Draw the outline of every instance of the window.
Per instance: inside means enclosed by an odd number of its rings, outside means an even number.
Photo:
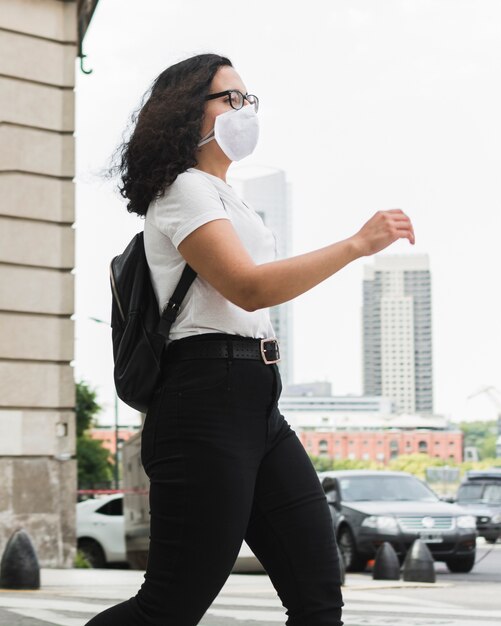
[[[419,441],[418,445],[418,449],[420,453],[427,453],[428,451],[428,446],[427,442],[422,440],[423,441]]]
[[[117,516],[118,515],[123,515],[123,498],[119,497],[121,498],[116,498],[107,502],[107,503],[96,509],[96,513],[100,513],[100,514]]]

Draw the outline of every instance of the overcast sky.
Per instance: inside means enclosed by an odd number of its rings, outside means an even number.
[[[248,89],[260,97],[260,141],[253,155],[241,162],[268,165],[283,169],[292,185],[293,254],[304,252],[353,235],[378,209],[403,208],[413,221],[417,245],[401,240],[382,253],[429,253],[432,277],[434,384],[435,411],[455,419],[492,419],[497,411],[485,394],[469,400],[468,395],[489,384],[501,388],[500,283],[501,167],[501,2],[493,0],[316,0],[296,5],[286,1],[184,0],[100,0],[84,43],[85,66],[94,70],[89,76],[77,71],[77,185],[76,340],[75,373],[98,389],[100,399],[106,406],[104,420],[111,421],[113,393],[110,329],[87,318],[110,319],[109,262],[143,226],[143,220],[128,214],[123,200],[98,173],[107,164],[144,92],[165,67],[197,53],[214,52],[229,56]],[[372,261],[364,257],[294,302],[294,371],[296,381],[330,380],[335,394],[362,393],[361,318],[363,265]],[[120,420],[128,422],[135,412],[120,404]]]

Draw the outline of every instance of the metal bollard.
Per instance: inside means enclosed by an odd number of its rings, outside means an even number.
[[[437,580],[434,566],[434,560],[428,547],[422,540],[415,540],[408,552],[405,559],[403,569],[403,581],[433,583]]]
[[[390,542],[384,542],[378,549],[376,553],[374,566],[372,575],[374,580],[400,580],[400,563],[396,553]]]
[[[31,539],[27,532],[23,529],[19,529],[12,534],[8,541],[0,563],[0,588],[9,589],[40,589],[40,569],[37,556]]]

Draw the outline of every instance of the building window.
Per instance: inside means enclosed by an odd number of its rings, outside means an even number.
[[[328,441],[326,440],[320,440],[319,443],[319,454],[328,454]]]
[[[427,453],[428,451],[428,445],[426,441],[419,441],[418,445],[418,449],[420,453]]]

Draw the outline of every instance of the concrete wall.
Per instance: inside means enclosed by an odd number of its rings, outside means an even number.
[[[75,389],[72,365],[74,336],[72,316],[74,309],[74,187],[74,80],[77,32],[76,1],[44,0],[2,0],[0,15],[0,478],[0,555],[8,538],[16,528],[23,527],[31,534],[42,566],[67,567],[72,565],[75,552],[76,463],[75,458]]]

